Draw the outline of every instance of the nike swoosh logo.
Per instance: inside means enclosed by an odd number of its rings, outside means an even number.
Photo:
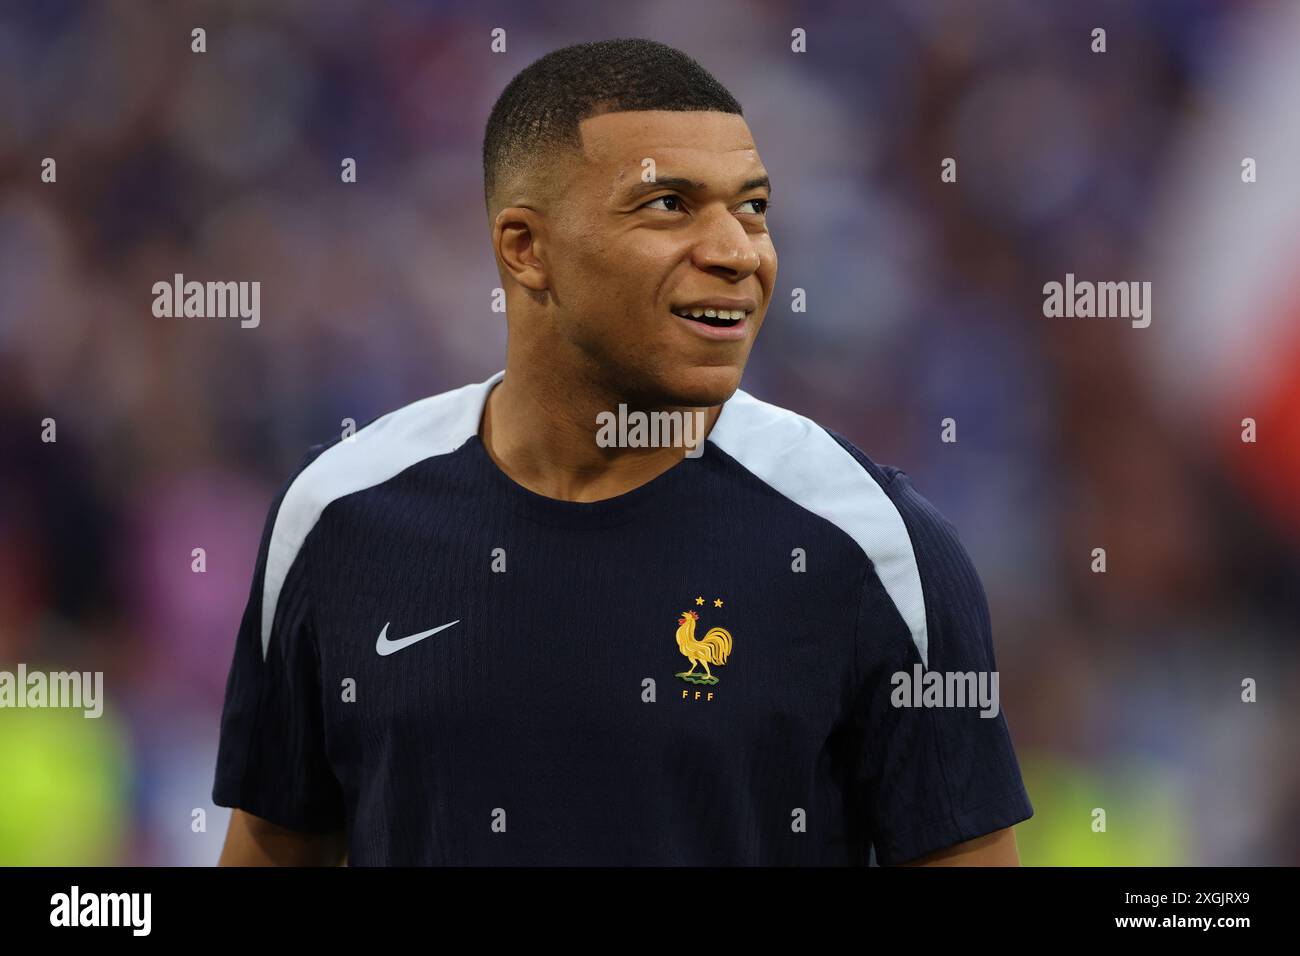
[[[381,656],[388,656],[460,622],[457,620],[426,631],[395,640],[389,640],[386,636],[389,624],[385,624],[376,642],[376,651]]]

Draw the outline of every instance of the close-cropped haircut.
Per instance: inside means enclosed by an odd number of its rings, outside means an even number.
[[[708,111],[742,114],[742,108],[732,94],[695,60],[673,47],[648,39],[630,38],[581,43],[548,53],[517,74],[501,93],[488,118],[483,145],[484,195],[490,211],[497,184],[507,177],[523,173],[554,151],[581,147],[579,124],[585,118],[610,112],[651,110]]]

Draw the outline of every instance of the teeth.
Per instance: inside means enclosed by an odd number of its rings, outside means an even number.
[[[747,313],[743,310],[730,310],[709,308],[674,309],[675,314],[683,317],[698,318],[706,317],[723,319],[729,321],[736,321],[745,317]]]

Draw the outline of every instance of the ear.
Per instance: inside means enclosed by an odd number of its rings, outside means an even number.
[[[549,245],[544,216],[528,206],[509,206],[500,210],[494,219],[492,237],[495,252],[505,274],[531,292],[545,292],[549,287],[549,271],[546,261]]]

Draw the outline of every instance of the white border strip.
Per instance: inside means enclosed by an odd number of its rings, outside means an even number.
[[[815,422],[790,410],[760,401],[739,389],[725,405],[707,438],[771,487],[800,506],[836,525],[857,542],[875,567],[875,571],[908,628],[923,663],[928,667],[928,638],[923,590],[913,545],[901,515],[882,487],[849,452]]]
[[[352,441],[343,439],[324,451],[295,477],[278,509],[268,549],[263,584],[261,631],[263,661],[267,656],[278,600],[289,570],[325,508],[337,498],[380,484],[423,459],[453,452],[478,431],[487,394],[504,375],[504,369],[486,380],[413,402],[381,417],[355,433]]]

